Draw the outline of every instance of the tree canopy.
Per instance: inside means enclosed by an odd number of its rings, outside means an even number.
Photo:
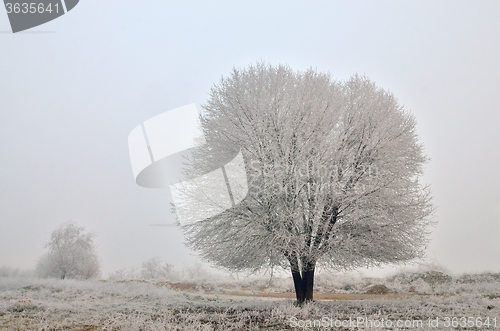
[[[219,146],[237,146],[243,153],[249,189],[248,194],[241,203],[211,218],[184,227],[188,244],[216,266],[237,270],[279,266],[292,270],[298,302],[311,299],[315,266],[320,265],[341,269],[403,263],[423,256],[433,209],[429,188],[419,182],[427,159],[416,132],[416,122],[411,113],[403,108],[392,94],[378,87],[366,77],[355,75],[345,82],[336,81],[330,75],[311,69],[304,72],[296,72],[283,65],[275,67],[260,63],[245,69],[236,69],[212,88],[202,121],[207,143],[219,147],[200,156],[195,163],[201,164],[224,156],[231,148],[224,150]]]

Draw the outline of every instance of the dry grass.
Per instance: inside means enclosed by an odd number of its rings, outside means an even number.
[[[237,284],[211,285],[207,283],[186,283],[162,281],[98,281],[88,282],[30,279],[0,278],[0,330],[137,330],[291,330],[291,318],[302,320],[319,320],[326,317],[341,320],[352,318],[422,320],[449,317],[497,318],[500,324],[499,308],[500,282],[491,278],[470,277],[465,281],[459,278],[451,280],[447,278],[428,277],[426,281],[433,282],[432,286],[417,275],[405,275],[391,279],[337,279],[337,284],[320,278],[315,302],[299,307],[294,306],[294,295],[287,286],[254,283],[250,286],[242,287]],[[372,290],[382,290],[388,294],[366,294]]]

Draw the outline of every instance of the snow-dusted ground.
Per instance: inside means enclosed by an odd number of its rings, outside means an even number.
[[[370,290],[373,285],[385,285],[391,293],[406,294],[401,298],[373,296],[368,295],[362,300],[319,300],[303,307],[296,307],[292,299],[231,296],[224,293],[236,291],[258,293],[272,292],[277,293],[290,292],[290,279],[276,279],[271,287],[265,282],[252,281],[249,287],[242,287],[246,279],[230,283],[226,280],[215,285],[206,283],[193,284],[188,291],[175,290],[165,282],[143,281],[101,281],[45,280],[29,278],[0,278],[0,330],[267,330],[312,329],[339,330],[361,330],[366,329],[399,330],[398,323],[413,324],[407,329],[422,330],[444,330],[456,325],[458,329],[491,330],[500,328],[500,274],[473,275],[452,278],[436,272],[408,273],[385,279],[363,278],[321,275],[316,280],[318,293],[360,294]],[[203,291],[210,291],[218,294],[207,294]],[[317,328],[308,328],[316,322]],[[489,326],[479,324],[489,321]]]

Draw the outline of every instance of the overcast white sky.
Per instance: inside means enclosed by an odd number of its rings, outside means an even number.
[[[165,111],[192,103],[204,104],[211,86],[234,67],[244,67],[261,60],[274,64],[285,63],[298,70],[314,67],[321,71],[330,71],[337,79],[346,79],[353,73],[365,74],[380,86],[390,90],[417,117],[419,134],[431,159],[423,182],[431,184],[438,209],[428,256],[455,272],[500,271],[500,111],[500,1],[494,1],[245,1],[81,1],[71,12],[53,21],[23,33],[11,34],[6,11],[0,11],[0,265],[26,269],[34,267],[52,230],[69,219],[95,232],[104,274],[158,256],[175,265],[192,264],[196,258],[183,244],[182,234],[178,229],[151,227],[147,224],[173,222],[166,189],[146,189],[135,184],[128,154],[127,138],[130,131],[144,121]]]

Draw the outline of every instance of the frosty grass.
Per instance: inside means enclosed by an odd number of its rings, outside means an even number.
[[[230,285],[214,282],[193,284],[190,291],[176,291],[165,282],[137,280],[133,281],[82,281],[0,277],[0,330],[192,330],[396,330],[403,329],[433,330],[454,329],[445,327],[445,318],[464,317],[490,321],[490,326],[455,328],[462,330],[487,330],[500,329],[500,274],[467,275],[453,278],[438,272],[402,274],[390,278],[380,279],[319,275],[314,289],[319,293],[364,293],[374,285],[385,285],[392,293],[407,294],[398,298],[367,297],[363,300],[319,300],[301,307],[295,307],[293,299],[231,296],[223,292],[239,290],[243,292],[290,292],[293,283],[288,279],[275,279],[272,288],[268,283],[255,281],[246,289],[241,285],[249,280],[235,281]],[[375,321],[387,320],[396,321],[423,321],[423,326],[404,328],[382,326],[378,327],[355,326],[349,325],[335,327],[333,322],[359,318]],[[330,326],[307,327],[314,321],[330,321]],[[428,320],[439,318],[439,328],[428,326]],[[206,290],[217,294],[205,294]],[[496,317],[496,328],[493,322]]]

